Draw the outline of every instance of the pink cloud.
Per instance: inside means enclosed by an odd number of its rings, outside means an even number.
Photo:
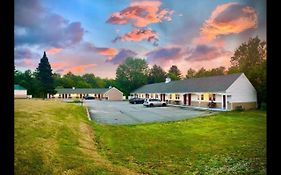
[[[83,64],[85,65],[80,65],[72,67],[65,69],[64,68],[64,72],[63,70],[64,74],[69,73],[67,72],[78,73],[84,72],[86,69],[92,68],[96,66],[96,64]]]
[[[56,54],[62,51],[62,49],[60,48],[51,48],[47,50],[47,53],[50,54]]]
[[[174,11],[167,9],[162,9],[160,8],[161,2],[159,1],[135,1],[130,4],[130,6],[119,12],[113,13],[109,19],[107,21],[108,23],[117,24],[126,24],[130,23],[135,27],[145,27],[150,24],[153,23],[157,23],[161,22],[165,20],[167,21],[171,21],[173,17],[171,17],[174,12]]]
[[[255,28],[257,27],[257,14],[254,8],[234,2],[235,3],[228,3],[221,5],[217,6],[217,7],[212,13],[209,19],[205,21],[203,25],[200,30],[200,36],[194,39],[193,43],[197,44],[201,44],[209,42],[213,40],[217,37],[222,35],[235,34],[242,32],[248,29]]]
[[[104,56],[110,57],[115,56],[118,52],[118,50],[114,48],[106,48],[93,46],[95,45],[89,42],[85,42],[84,44],[84,48],[89,51],[92,51]]]
[[[65,63],[63,62],[52,62],[50,63],[52,68],[57,69],[61,68],[65,66]]]
[[[26,66],[32,66],[33,64],[32,60],[30,59],[23,59],[23,64]]]
[[[158,41],[158,34],[150,29],[149,28],[147,29],[136,29],[136,28],[131,32],[124,34],[126,35],[120,36],[114,39],[114,43],[115,42],[119,40],[124,41],[139,41],[146,40],[150,42],[151,41]]]
[[[116,55],[118,51],[117,49],[113,48],[101,48],[97,49],[97,50],[100,55],[109,56],[111,57]]]

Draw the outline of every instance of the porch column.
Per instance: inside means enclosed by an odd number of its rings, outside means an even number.
[[[222,110],[224,105],[223,102],[223,94],[221,94],[221,108]]]
[[[222,103],[221,108],[224,109],[223,105],[224,106],[225,105],[225,109],[227,109],[228,105],[227,107],[227,95],[225,94],[221,94],[222,99],[220,100],[222,101],[221,105]],[[225,104],[224,103],[224,98],[223,98],[225,95]]]
[[[227,110],[228,109],[227,96],[225,93],[225,101],[226,105],[225,103],[225,109]]]

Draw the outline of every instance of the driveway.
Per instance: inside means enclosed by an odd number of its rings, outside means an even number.
[[[84,100],[84,104],[88,107],[91,119],[97,121],[98,123],[113,124],[134,124],[143,123],[156,122],[173,121],[185,119],[200,116],[212,114],[214,112],[207,111],[203,111],[195,110],[188,108],[182,108],[169,106],[165,107],[146,107],[141,104],[130,104],[126,101],[110,101],[88,100]]]

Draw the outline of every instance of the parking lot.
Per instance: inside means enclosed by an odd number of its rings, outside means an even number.
[[[203,111],[195,110],[187,108],[182,108],[169,106],[165,107],[146,107],[141,104],[131,104],[126,101],[107,101],[91,100],[87,100],[83,103],[88,107],[91,119],[97,121],[98,123],[113,124],[134,124],[143,123],[156,122],[173,121],[211,114],[213,112],[207,111]]]

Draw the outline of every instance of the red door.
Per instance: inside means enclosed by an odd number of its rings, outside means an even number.
[[[188,106],[192,105],[191,104],[191,94],[188,94]]]
[[[165,101],[165,94],[163,94],[163,101]]]
[[[185,106],[187,101],[186,97],[187,99],[187,94],[184,94],[183,98],[184,96],[184,104]]]
[[[225,110],[226,106],[226,98],[224,94],[223,96],[223,107]]]
[[[100,99],[100,94],[98,94],[98,99]]]

